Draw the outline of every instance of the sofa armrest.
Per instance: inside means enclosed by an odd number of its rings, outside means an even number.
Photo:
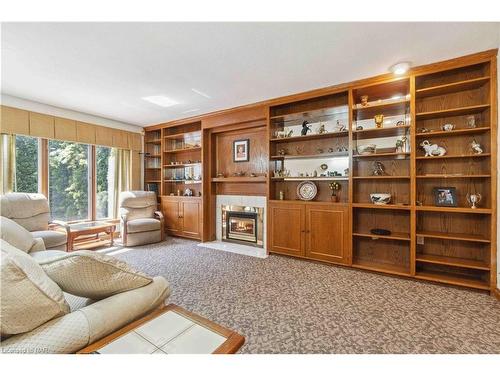
[[[155,218],[159,220],[160,221],[161,237],[161,241],[165,240],[164,239],[165,234],[164,223],[164,216],[161,211],[155,211],[154,214]]]
[[[34,242],[35,241],[29,252],[30,253],[32,253],[46,250],[45,244],[42,238],[34,238]]]
[[[49,222],[49,229],[57,229],[62,228],[60,229],[65,229],[65,230],[68,234],[70,230],[70,228],[69,224],[63,221],[57,220],[53,220]]]
[[[168,283],[161,275],[153,278],[152,282],[142,287],[117,294],[96,302],[79,310],[84,313],[89,324],[90,339],[90,343],[94,342],[132,322],[142,317],[151,311],[164,304],[166,299],[170,294],[170,288]]]

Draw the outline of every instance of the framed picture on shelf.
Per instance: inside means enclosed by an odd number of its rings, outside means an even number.
[[[235,140],[233,143],[233,162],[248,162],[249,160],[249,139],[243,139],[241,140]]]
[[[456,187],[436,187],[433,189],[435,202],[435,206],[455,207],[457,206]]]

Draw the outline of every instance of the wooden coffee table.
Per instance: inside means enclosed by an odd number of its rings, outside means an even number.
[[[234,354],[240,349],[245,340],[244,336],[173,304],[161,308],[107,336],[79,351],[80,354],[206,354]]]
[[[113,246],[114,240],[113,238],[116,226],[115,224],[103,221],[91,221],[87,222],[84,222],[72,224],[68,224],[65,226],[67,234],[67,251],[74,251],[74,245],[80,242],[79,237],[92,235],[96,235],[96,237],[101,233],[105,233],[109,235],[109,246]],[[87,237],[84,241],[89,239]]]

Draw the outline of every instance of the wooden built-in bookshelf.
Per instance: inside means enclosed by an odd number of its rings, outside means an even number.
[[[203,202],[203,225],[212,228],[202,240],[214,240],[215,198],[218,194],[248,195],[265,195],[267,199],[267,247],[269,252],[345,265],[360,269],[482,290],[494,290],[496,286],[497,160],[497,79],[496,50],[414,68],[403,76],[385,75],[274,99],[226,112],[161,124],[145,130],[145,183],[156,185],[161,197],[176,197],[178,190],[193,189],[199,202]],[[251,162],[234,164],[229,156],[233,140],[250,138]],[[435,187],[453,187],[456,192],[456,203],[453,207],[436,205]],[[316,184],[317,194],[312,201],[299,200],[296,189],[304,180]],[[446,148],[445,155],[426,156],[421,144],[425,141]],[[391,203],[376,206],[370,199],[371,193],[390,193]],[[185,181],[185,168],[199,168],[201,181]],[[466,196],[471,193],[479,193],[482,200],[473,209]],[[376,144],[376,152],[362,153],[362,146]],[[333,199],[330,185],[334,181],[341,186]],[[480,145],[483,153],[475,153],[470,146],[473,140]],[[387,229],[391,234],[374,235],[371,229]],[[312,130],[304,135],[300,134],[304,120]],[[381,126],[376,126],[375,115],[384,115]],[[383,167],[383,173],[374,173],[375,165]],[[453,129],[442,128],[446,124],[453,124]],[[169,233],[176,234],[176,228],[169,228]]]

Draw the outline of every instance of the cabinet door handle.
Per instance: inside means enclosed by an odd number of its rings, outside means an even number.
[[[305,233],[306,231],[305,230],[301,230],[301,233]]]

